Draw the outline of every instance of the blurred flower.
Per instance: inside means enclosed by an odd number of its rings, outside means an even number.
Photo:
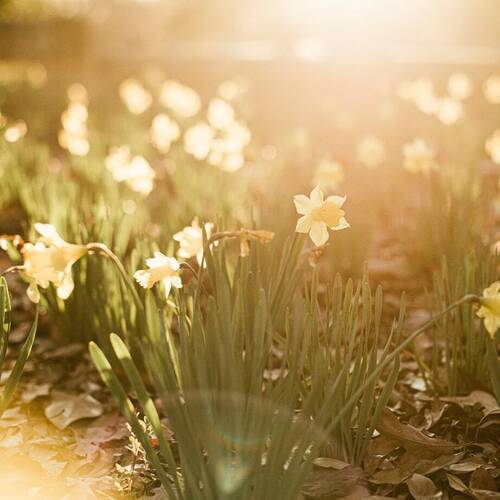
[[[205,159],[210,152],[212,140],[216,132],[207,124],[203,122],[201,122],[191,127],[185,132],[184,139],[184,145],[185,151],[191,154],[199,160]]]
[[[342,207],[347,197],[334,196],[330,196],[325,200],[319,185],[314,188],[309,197],[302,195],[296,195],[294,198],[294,203],[298,214],[302,215],[297,222],[296,228],[296,232],[303,233],[309,233],[310,238],[316,246],[320,246],[326,243],[329,238],[328,228],[335,230],[339,230],[351,227],[344,217],[345,213]]]
[[[172,237],[175,241],[179,242],[180,246],[179,250],[177,252],[177,257],[182,258],[186,258],[196,257],[198,264],[202,264],[204,248],[203,247],[203,231],[199,224],[198,220],[196,217],[192,222],[191,226],[184,227],[182,231],[177,233]],[[214,225],[213,223],[205,223],[204,226],[207,238],[210,238]]]
[[[131,189],[145,195],[149,194],[153,188],[153,181],[155,177],[155,172],[144,157],[137,155],[132,157],[128,146],[113,147],[105,160],[106,167],[111,173],[114,179],[118,182],[125,182],[129,185]]]
[[[237,99],[248,90],[249,82],[243,77],[236,77],[236,78],[229,80],[224,81],[219,85],[217,90],[219,95],[224,99],[230,101]]]
[[[500,328],[500,282],[496,281],[483,291],[483,295],[480,301],[481,306],[477,312],[477,316],[484,320],[484,325],[493,340],[497,330]]]
[[[234,109],[232,105],[222,99],[218,98],[213,98],[210,102],[208,107],[207,116],[208,123],[213,127],[217,129],[224,129],[230,126],[233,122],[235,118],[235,113]]]
[[[493,162],[500,165],[500,129],[496,129],[493,133],[485,142],[485,150],[490,156]]]
[[[161,104],[170,109],[178,115],[185,118],[191,117],[197,114],[201,107],[201,100],[198,94],[192,89],[174,80],[167,80],[161,87],[159,99]]]
[[[360,140],[357,146],[356,152],[358,160],[365,166],[369,168],[375,168],[385,161],[386,155],[385,145],[377,138],[369,134]]]
[[[25,136],[27,132],[27,124],[22,120],[18,120],[18,121],[9,126],[5,129],[4,134],[5,140],[11,143],[16,142]]]
[[[412,142],[403,146],[404,162],[404,166],[410,173],[420,173],[427,174],[436,167],[435,160],[436,151],[421,139],[416,139]]]
[[[243,149],[247,146],[251,139],[251,135],[249,130],[245,125],[237,121],[233,121],[227,128],[220,132],[212,141],[210,147],[210,153],[208,157],[208,162],[213,165],[219,167],[224,170],[232,172],[238,170],[244,166],[244,160]]]
[[[137,79],[126,79],[119,85],[119,94],[129,111],[134,114],[141,114],[147,110],[152,104],[152,96]]]
[[[321,189],[327,191],[335,190],[344,179],[345,175],[341,164],[334,161],[322,160],[317,167],[313,179],[313,185],[319,185]]]
[[[437,117],[443,124],[447,125],[451,125],[455,123],[462,116],[463,112],[463,108],[461,102],[452,98],[446,97],[439,101],[439,107],[437,111]]]
[[[467,98],[471,96],[473,92],[474,88],[473,83],[471,79],[467,74],[463,73],[455,73],[450,76],[448,83],[448,92],[451,97],[455,99],[462,100]]]
[[[62,113],[61,118],[62,130],[59,131],[58,140],[59,144],[62,148],[66,149],[72,154],[79,156],[84,156],[88,154],[90,147],[88,139],[87,125],[88,111],[86,106],[87,100],[87,93],[84,87],[79,84],[72,84],[67,91],[70,101],[66,110]]]
[[[180,130],[178,124],[167,115],[162,113],[155,116],[151,125],[150,134],[152,144],[162,153],[166,154],[170,149],[172,143],[179,139],[180,135]]]
[[[27,292],[28,296],[33,302],[38,303],[40,298],[38,287],[47,288],[52,281],[56,288],[58,297],[64,300],[68,298],[74,288],[74,284],[71,270],[74,263],[89,252],[85,245],[70,244],[63,240],[52,225],[46,224],[35,224],[35,228],[41,236],[35,244],[27,243],[23,246],[21,252],[24,260],[23,271],[30,283]]]
[[[483,91],[485,96],[487,100],[493,104],[500,104],[500,75],[491,75],[486,81],[483,87]]]
[[[166,256],[160,252],[155,252],[153,258],[146,259],[146,264],[149,269],[147,270],[139,270],[134,273],[134,277],[139,284],[144,288],[151,288],[158,282],[162,282],[165,290],[166,297],[168,297],[172,286],[178,288],[182,288],[182,281],[178,273],[180,266],[179,262],[175,258]]]

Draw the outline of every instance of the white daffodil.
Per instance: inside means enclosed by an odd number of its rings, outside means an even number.
[[[199,224],[198,220],[196,217],[192,222],[191,226],[184,227],[182,231],[176,233],[172,238],[181,245],[177,252],[177,257],[182,258],[186,258],[196,257],[198,264],[202,264],[204,248],[203,247],[203,231]],[[203,227],[204,227],[207,237],[210,238],[214,225],[213,223],[205,223]]]
[[[490,156],[493,162],[500,165],[500,128],[499,130],[494,131],[492,135],[486,140],[485,145],[485,150]]]
[[[171,110],[178,115],[184,118],[188,118],[197,114],[201,107],[201,100],[196,91],[174,80],[167,80],[161,87],[159,99],[161,104]]]
[[[375,168],[385,161],[386,157],[386,150],[384,144],[377,138],[371,135],[367,135],[361,139],[357,146],[356,154],[359,161],[365,166],[371,169]]]
[[[155,116],[152,122],[150,131],[151,143],[162,153],[167,153],[170,149],[172,143],[179,139],[180,135],[180,130],[178,124],[167,115],[162,113]]]
[[[403,147],[404,161],[404,165],[405,169],[412,173],[422,173],[427,175],[430,171],[436,167],[435,159],[436,151],[421,139],[416,139],[412,142],[407,144]]]
[[[495,104],[500,104],[500,75],[491,75],[486,81],[483,87],[483,91],[486,98],[490,103]]]
[[[118,182],[125,182],[129,185],[131,189],[144,195],[148,194],[152,191],[154,184],[155,172],[146,159],[138,155],[132,157],[128,146],[122,146],[117,148],[112,148],[105,161],[106,166],[111,173],[114,179]]]
[[[119,94],[129,111],[133,114],[139,115],[146,111],[151,105],[153,100],[151,95],[143,86],[141,82],[135,79],[127,79],[122,82],[119,87]]]
[[[296,232],[303,233],[309,233],[310,238],[317,247],[323,245],[328,241],[329,237],[328,228],[335,230],[339,230],[351,227],[345,218],[345,213],[342,207],[347,197],[334,196],[330,196],[325,200],[319,185],[314,188],[309,197],[302,195],[296,195],[294,198],[294,203],[298,214],[303,216],[297,221]]]
[[[39,302],[40,296],[38,287],[47,288],[51,282],[55,285],[58,297],[64,300],[68,298],[74,288],[72,273],[72,267],[75,262],[88,253],[88,248],[84,245],[70,244],[63,240],[52,225],[46,224],[35,224],[35,229],[42,235],[35,244],[29,243],[25,244],[22,249],[23,262],[23,271],[30,283],[27,293],[29,298],[35,303]]]
[[[166,256],[160,252],[155,252],[153,258],[146,259],[146,263],[149,269],[145,270],[139,270],[134,273],[134,277],[139,284],[144,288],[152,288],[156,283],[161,282],[164,287],[166,296],[168,297],[172,286],[176,288],[182,288],[182,281],[178,273],[180,266],[179,262],[175,258]]]
[[[485,327],[493,340],[497,330],[500,328],[500,282],[496,281],[483,291],[483,295],[480,301],[481,306],[477,312],[477,316],[483,319]]]
[[[465,99],[469,97],[473,94],[474,88],[473,83],[471,79],[467,74],[463,73],[455,73],[450,76],[448,83],[448,92],[451,97],[455,99],[461,100]]]
[[[208,121],[211,126],[217,129],[225,129],[229,127],[233,122],[235,118],[235,112],[233,106],[225,100],[219,98],[215,98],[210,101],[208,108],[207,116]]]
[[[208,155],[211,149],[212,143],[215,133],[214,129],[204,122],[200,122],[187,130],[184,136],[184,147],[186,152],[192,155],[199,160],[204,160]]]
[[[313,180],[313,185],[319,185],[321,189],[330,190],[335,190],[343,180],[345,175],[341,164],[334,161],[324,160],[319,163],[316,169]]]

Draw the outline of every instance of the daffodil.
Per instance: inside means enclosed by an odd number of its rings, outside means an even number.
[[[485,328],[493,339],[496,332],[500,327],[500,281],[496,281],[483,291],[483,295],[480,301],[481,306],[477,312],[477,316],[483,319]]]
[[[129,185],[131,189],[145,195],[149,194],[153,188],[153,183],[155,176],[155,172],[146,159],[138,155],[132,156],[128,146],[120,146],[122,147],[112,148],[105,161],[106,166],[111,173],[114,179],[118,182],[124,182]]]
[[[488,101],[493,104],[500,104],[500,75],[491,75],[486,81],[484,85],[483,90],[485,96]]]
[[[165,154],[170,150],[171,144],[177,140],[180,136],[180,130],[178,124],[167,115],[162,113],[155,116],[152,123],[150,131],[151,142],[160,152]]]
[[[186,152],[192,155],[199,160],[204,160],[210,152],[212,143],[215,133],[214,129],[204,122],[200,122],[187,130],[184,136],[184,147]]]
[[[143,86],[140,81],[133,79],[127,79],[122,82],[119,87],[119,94],[121,98],[130,112],[137,115],[141,114],[147,110],[152,104],[152,96]]]
[[[230,126],[233,122],[235,117],[235,113],[234,109],[231,104],[222,99],[218,98],[213,98],[210,102],[208,107],[207,116],[208,121],[211,126],[217,129],[224,129]]]
[[[485,150],[490,156],[493,162],[500,165],[500,128],[499,130],[494,131],[492,135],[486,140],[485,145]]]
[[[385,161],[386,155],[386,150],[384,144],[377,138],[371,135],[367,135],[361,139],[357,146],[356,154],[359,161],[368,168],[375,168]]]
[[[412,173],[420,173],[427,174],[436,167],[435,160],[436,151],[421,139],[415,139],[412,143],[408,143],[403,147],[404,161],[404,165],[405,169]]]
[[[300,233],[309,233],[310,238],[317,247],[323,245],[328,241],[329,237],[328,228],[335,230],[340,230],[351,227],[345,218],[345,213],[342,207],[347,197],[335,196],[330,196],[325,200],[319,185],[314,188],[309,197],[302,195],[298,195],[294,197],[294,203],[298,214],[303,215],[297,222],[296,231]]]
[[[172,286],[176,288],[182,288],[182,281],[179,272],[180,264],[175,258],[166,256],[160,252],[155,252],[153,258],[146,259],[146,264],[149,269],[145,270],[139,270],[134,273],[134,277],[139,284],[144,288],[151,289],[156,283],[161,282],[164,287],[166,296],[169,296]]]
[[[4,134],[5,139],[9,142],[12,143],[16,142],[22,138],[26,135],[28,129],[26,123],[22,120],[20,120],[10,125],[5,129]]]
[[[460,119],[463,114],[463,107],[461,102],[457,100],[450,97],[446,97],[439,100],[439,104],[437,112],[437,116],[440,121],[445,125],[451,125],[455,123]]]
[[[192,89],[174,80],[167,80],[161,87],[159,99],[161,104],[171,110],[178,115],[184,118],[188,118],[197,114],[201,107],[201,100],[198,94]]]
[[[455,99],[462,100],[467,98],[471,96],[474,90],[473,83],[471,79],[467,74],[463,73],[455,73],[450,76],[448,83],[448,92],[451,97]]]
[[[324,160],[319,163],[316,169],[313,180],[313,185],[320,185],[321,188],[327,190],[333,190],[337,188],[340,183],[344,180],[345,175],[341,164],[334,161]]]
[[[197,217],[192,222],[191,226],[184,227],[182,231],[176,233],[172,238],[181,245],[177,252],[177,257],[186,258],[196,257],[198,264],[201,265],[203,260],[203,254],[204,250],[203,243],[203,231],[201,226],[200,226]],[[214,225],[213,223],[205,223],[203,227],[204,227],[207,237],[210,238]]]
[[[38,303],[40,298],[38,287],[47,288],[51,282],[55,285],[58,297],[64,300],[72,293],[74,286],[72,274],[72,267],[75,262],[88,253],[88,248],[84,245],[70,244],[63,240],[52,225],[46,224],[35,224],[35,228],[41,236],[35,244],[27,243],[22,247],[23,264],[22,269],[29,281],[28,296],[33,302]]]

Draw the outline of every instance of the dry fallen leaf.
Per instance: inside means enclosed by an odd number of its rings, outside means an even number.
[[[459,446],[454,443],[449,441],[431,437],[428,436],[411,425],[401,423],[393,413],[386,409],[384,411],[378,427],[379,432],[392,440],[397,442],[407,450],[419,450],[429,452],[433,454],[451,454]]]
[[[412,496],[416,500],[429,500],[435,498],[442,498],[442,493],[436,487],[432,480],[422,475],[418,474],[413,474],[407,482],[408,488]]]
[[[85,418],[94,418],[100,416],[103,410],[100,402],[88,394],[84,394],[76,395],[55,390],[52,394],[51,403],[45,407],[45,416],[57,427],[61,430],[64,429],[73,422]]]

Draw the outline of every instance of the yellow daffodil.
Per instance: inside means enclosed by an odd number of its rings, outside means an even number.
[[[172,237],[175,241],[179,242],[180,246],[179,250],[177,252],[177,257],[186,258],[196,257],[198,264],[201,265],[203,258],[203,254],[204,250],[203,245],[203,231],[199,224],[198,220],[196,217],[192,222],[191,226],[184,227],[182,231],[177,233]],[[214,225],[213,223],[205,223],[203,227],[204,227],[207,237],[210,238]]]
[[[310,238],[317,247],[323,245],[328,241],[329,237],[328,228],[335,230],[340,230],[351,227],[345,218],[345,213],[342,207],[347,197],[334,196],[330,196],[325,200],[319,185],[314,188],[309,197],[302,195],[298,195],[294,197],[294,203],[298,214],[303,215],[297,222],[296,231],[300,233],[309,233]]]
[[[160,152],[165,154],[170,150],[171,144],[177,140],[180,136],[180,130],[178,124],[167,115],[162,113],[155,116],[152,123],[150,131],[151,142]]]
[[[483,291],[483,295],[480,301],[481,306],[477,312],[477,316],[483,319],[485,328],[493,339],[497,330],[500,328],[500,282],[496,281]]]
[[[139,115],[146,111],[152,105],[152,96],[137,79],[128,79],[121,82],[119,89],[119,94],[129,111],[133,114]]]
[[[144,157],[137,155],[132,157],[128,146],[122,146],[117,148],[112,148],[105,161],[106,166],[111,173],[114,179],[118,182],[125,182],[131,189],[144,195],[148,194],[152,191],[154,184],[155,172]]]
[[[483,90],[485,96],[488,101],[493,104],[500,104],[500,75],[491,75],[486,81],[484,85]]]
[[[167,80],[161,87],[159,99],[161,104],[171,110],[178,115],[184,118],[188,118],[197,114],[201,107],[201,100],[198,94],[192,89],[174,80]]]
[[[382,163],[383,163],[386,157],[386,152],[384,144],[377,138],[368,134],[358,143],[356,152],[358,160],[365,166],[368,168],[376,168]]]
[[[403,148],[404,160],[404,165],[405,169],[412,173],[418,173],[429,174],[430,171],[435,168],[435,157],[436,153],[434,149],[421,139],[417,139],[410,143],[406,144]]]
[[[68,298],[74,288],[74,284],[71,270],[74,263],[89,252],[85,245],[70,244],[63,240],[52,225],[46,224],[35,224],[35,228],[41,236],[35,244],[29,243],[25,244],[22,249],[22,254],[24,261],[22,269],[29,281],[28,296],[33,302],[38,303],[40,298],[38,287],[47,288],[51,282],[55,285],[58,297],[64,300]]]
[[[313,180],[313,185],[319,185],[321,189],[328,190],[335,190],[344,179],[345,175],[341,164],[334,161],[323,160],[319,164],[316,169]]]
[[[166,256],[160,252],[155,252],[153,258],[146,259],[146,263],[149,269],[145,270],[139,270],[135,272],[134,277],[139,284],[144,288],[152,288],[156,283],[161,282],[164,287],[166,296],[169,296],[172,286],[176,288],[182,288],[182,281],[178,273],[180,266],[179,262],[175,258]]]
[[[493,162],[500,165],[500,128],[499,130],[494,131],[492,135],[486,140],[485,145],[485,150],[490,156]]]

